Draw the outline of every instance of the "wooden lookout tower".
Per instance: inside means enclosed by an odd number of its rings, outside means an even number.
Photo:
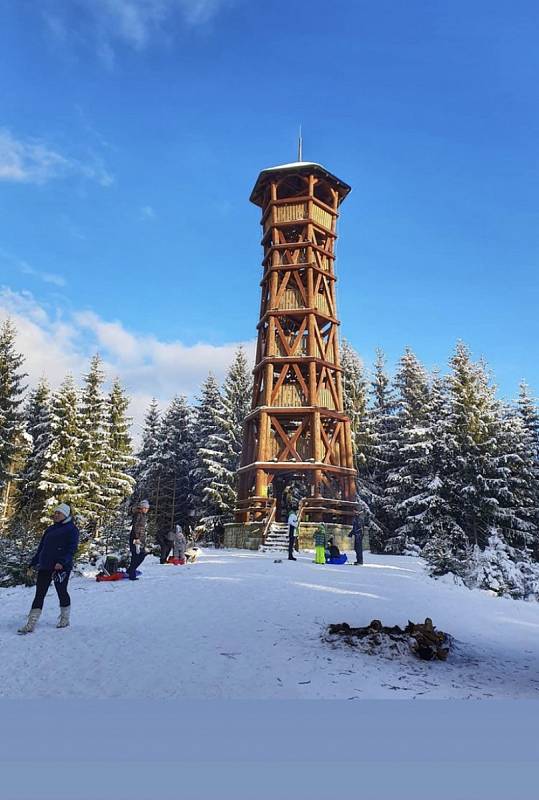
[[[349,418],[344,412],[338,336],[339,323],[335,287],[335,264],[336,226],[340,204],[351,190],[349,186],[318,164],[301,161],[263,170],[259,176],[249,199],[262,210],[263,273],[252,407],[245,424],[236,516],[236,524],[267,523],[273,518],[283,520],[291,505],[299,506],[302,521],[350,524],[358,510]]]

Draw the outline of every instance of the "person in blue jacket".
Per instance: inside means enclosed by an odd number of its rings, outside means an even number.
[[[69,626],[71,601],[67,589],[68,581],[79,540],[79,532],[72,519],[70,506],[62,502],[55,510],[53,514],[54,523],[45,530],[37,550],[29,566],[37,569],[37,579],[35,596],[25,625],[17,631],[21,634],[33,632],[41,614],[44,600],[52,581],[58,594],[60,606],[60,616],[56,627],[61,628]]]

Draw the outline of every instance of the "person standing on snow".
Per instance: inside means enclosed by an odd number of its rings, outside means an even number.
[[[172,548],[173,540],[173,532],[169,530],[164,531],[161,529],[156,536],[156,539],[160,547],[160,564],[166,564]]]
[[[323,522],[320,527],[316,531],[314,535],[315,553],[315,564],[325,564],[326,562],[325,552],[327,543],[327,536]]]
[[[72,519],[70,506],[62,502],[53,512],[53,524],[45,530],[37,550],[29,566],[37,569],[37,579],[35,596],[25,625],[18,630],[19,634],[24,634],[33,632],[42,612],[43,603],[51,582],[53,582],[59,599],[60,607],[60,616],[57,623],[57,628],[63,628],[69,626],[71,601],[67,589],[67,585],[79,539],[79,532]]]
[[[289,536],[288,551],[288,560],[296,560],[293,554],[293,552],[298,525],[298,517],[295,509],[292,509],[289,514],[288,519]]]
[[[355,515],[352,527],[349,535],[353,540],[354,549],[356,554],[356,560],[355,565],[363,565],[363,529],[359,517]]]
[[[186,560],[185,559],[186,545],[187,545],[185,536],[180,525],[176,525],[175,530],[173,534],[173,557],[182,561]]]
[[[214,527],[213,535],[214,545],[215,549],[218,549],[224,546],[224,540],[225,530],[224,526],[220,520]]]
[[[149,504],[148,500],[144,500],[139,503],[133,515],[133,521],[129,540],[129,544],[131,555],[131,560],[128,569],[128,574],[129,580],[137,580],[136,571],[146,556],[146,552],[145,548],[146,542],[146,518],[149,508]]]

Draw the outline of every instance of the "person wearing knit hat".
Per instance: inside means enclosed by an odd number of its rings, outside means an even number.
[[[69,505],[65,503],[61,503],[54,511],[55,516],[57,513],[63,515],[64,519],[59,521],[63,522],[71,518],[71,510]]]
[[[61,502],[53,511],[53,524],[45,530],[37,550],[30,564],[30,568],[37,568],[37,579],[35,596],[26,623],[18,631],[21,635],[33,632],[42,612],[44,600],[51,583],[54,582],[60,605],[60,616],[57,623],[57,628],[64,628],[70,625],[70,615],[71,601],[67,589],[67,585],[79,539],[79,532],[72,519],[70,505]]]

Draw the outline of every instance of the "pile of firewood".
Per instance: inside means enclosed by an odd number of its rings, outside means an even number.
[[[385,639],[398,643],[405,642],[413,653],[421,659],[426,660],[436,659],[444,661],[448,658],[451,639],[449,635],[435,628],[430,618],[426,618],[424,623],[414,623],[410,621],[404,629],[396,625],[391,627],[383,626],[380,620],[372,620],[368,626],[352,628],[347,622],[330,625],[327,632],[331,635],[342,635],[348,643],[353,643],[354,638],[359,639],[368,639],[371,651]]]

